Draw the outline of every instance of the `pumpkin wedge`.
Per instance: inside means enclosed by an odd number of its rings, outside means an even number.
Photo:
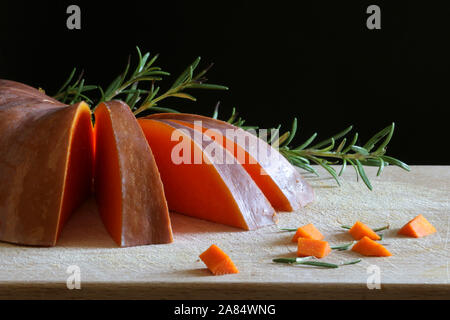
[[[275,211],[259,188],[239,163],[227,164],[216,160],[220,157],[233,156],[225,149],[207,136],[188,127],[166,120],[138,119],[155,157],[162,179],[169,208],[174,211],[191,216],[243,229],[250,230],[275,223]]]
[[[252,178],[273,206],[278,211],[292,211],[304,206],[313,201],[314,197],[313,189],[302,177],[298,171],[276,150],[268,144],[254,135],[228,123],[207,117],[191,114],[163,113],[165,114],[156,114],[145,117],[148,119],[166,119],[171,120],[200,131],[209,136],[228,150],[243,167]],[[201,125],[195,125],[195,121],[201,121]]]
[[[54,246],[64,224],[72,213],[89,195],[91,191],[93,166],[92,145],[92,126],[90,108],[84,103],[67,106],[26,85],[6,80],[0,80],[0,240],[18,244],[42,246]]]
[[[119,101],[111,101],[99,105],[95,111],[95,190],[97,202],[100,214],[106,228],[117,244],[121,246],[130,246],[169,243],[173,241],[170,219],[160,176],[151,150],[142,131],[128,105]]]

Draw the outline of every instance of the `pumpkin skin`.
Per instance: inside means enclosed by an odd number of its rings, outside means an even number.
[[[88,106],[84,102],[69,106],[65,105],[26,85],[6,80],[0,80],[0,241],[37,246],[54,246],[65,222],[73,211],[88,197],[91,191],[93,168],[93,142],[91,114]]]
[[[300,174],[287,160],[268,144],[250,133],[245,131],[226,122],[203,116],[193,114],[175,113],[164,113],[160,114],[155,114],[145,117],[147,119],[163,119],[175,121],[186,126],[193,127],[195,121],[201,121],[201,131],[215,131],[225,138],[227,130],[231,130],[237,138],[234,142],[235,146],[234,151],[230,150],[236,158],[237,149],[236,145],[247,153],[245,159],[251,158],[255,160],[253,164],[248,161],[242,164],[244,168],[251,176],[255,182],[273,206],[278,211],[293,211],[305,206],[314,200],[314,193],[312,188],[303,178]],[[268,159],[259,156],[258,152],[270,155]]]
[[[173,241],[171,225],[168,209],[160,176],[153,154],[139,125],[128,105],[120,101],[111,101],[98,105],[95,111],[95,190],[98,208],[102,219],[106,228],[118,245],[123,247],[140,245],[169,243]]]
[[[276,224],[277,219],[275,211],[261,191],[240,164],[236,163],[232,164],[221,163],[214,161],[213,150],[216,157],[220,155],[224,160],[228,153],[225,149],[211,139],[196,135],[193,129],[181,125],[167,120],[138,119],[149,144],[154,153],[156,161],[164,186],[165,193],[170,210],[194,217],[247,230],[253,230],[264,226]],[[182,151],[183,156],[187,156],[186,161],[174,161],[173,154],[180,142],[187,147]],[[181,142],[172,140],[173,134],[180,135]]]

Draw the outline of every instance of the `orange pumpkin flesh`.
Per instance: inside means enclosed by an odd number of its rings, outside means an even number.
[[[356,222],[349,231],[351,235],[355,240],[359,240],[366,236],[371,239],[374,240],[380,240],[381,238],[380,236],[369,227],[363,223],[359,221],[356,221]]]
[[[165,193],[170,210],[203,219],[244,229],[249,230],[274,223],[275,211],[248,174],[238,163],[233,165],[214,163],[212,159],[212,154],[207,153],[207,148],[201,141],[195,140],[194,130],[175,123],[161,120],[138,119],[140,124],[154,153],[164,186]],[[191,163],[174,163],[172,153],[180,142],[170,140],[175,131],[183,144],[190,147],[190,153],[186,155],[183,150],[180,155],[187,156]],[[219,153],[227,154],[226,150],[207,137],[203,136],[204,142],[209,146],[214,146]],[[194,163],[197,154],[201,156],[199,163]]]
[[[122,239],[122,205],[121,180],[118,156],[118,152],[114,136],[114,132],[109,114],[109,110],[103,106],[99,106],[95,112],[95,117],[96,121],[94,130],[95,134],[96,155],[95,162],[95,185],[97,205],[99,209],[99,213],[106,228],[116,243],[121,245]]]
[[[398,232],[398,234],[404,235],[406,236],[418,238],[426,236],[435,233],[436,231],[435,227],[421,214],[417,216],[402,227]]]
[[[215,275],[219,275],[232,274],[239,273],[239,271],[233,262],[228,255],[217,246],[213,244],[205,251],[199,255],[200,259],[204,262],[208,269]]]
[[[65,182],[65,188],[58,227],[58,236],[61,232],[63,227],[71,214],[91,193],[93,174],[93,129],[91,119],[91,113],[89,108],[86,104],[82,103],[81,111],[77,115],[76,123],[74,124],[73,133],[71,139],[71,146],[68,155],[68,167]]]
[[[312,256],[318,258],[322,258],[326,256],[331,253],[331,249],[327,241],[310,239],[306,238],[298,238],[298,243],[297,256],[301,257]]]
[[[55,246],[60,231],[72,212],[89,194],[92,181],[92,127],[90,123],[90,112],[88,106],[83,103],[71,106],[67,106],[26,85],[6,80],[0,80],[0,175],[2,179],[0,186],[0,240],[19,244],[43,246]]]
[[[225,144],[225,148],[234,155],[235,158],[240,158],[238,155],[244,150],[246,156],[242,158],[248,162],[242,165],[277,211],[292,211],[304,206],[313,201],[314,197],[313,190],[294,167],[282,156],[278,152],[265,142],[251,134],[228,123],[207,117],[191,114],[163,113],[165,114],[156,114],[145,117],[148,119],[167,119],[179,121],[186,126],[193,127],[195,121],[201,121],[201,128],[196,129],[204,132],[208,130],[210,136],[213,129],[214,135],[219,137],[218,143]],[[227,137],[227,130],[231,130],[236,137],[235,141],[222,137]],[[268,160],[260,156],[263,152],[269,156]],[[255,162],[247,161],[251,159]]]
[[[312,224],[308,224],[306,225],[298,228],[295,234],[291,240],[292,242],[297,243],[298,243],[298,238],[305,238],[315,240],[323,240],[324,238],[323,234]]]
[[[170,220],[161,180],[152,152],[147,143],[144,135],[129,107],[125,103],[118,101],[112,101],[98,105],[95,112],[95,143],[96,147],[95,160],[95,189],[100,215],[108,231],[119,246],[129,246],[173,242]]]
[[[365,236],[359,240],[352,248],[351,250],[359,253],[366,256],[370,256],[385,257],[393,255],[381,244],[373,240],[366,236]]]
[[[258,162],[243,148],[221,134],[217,131],[213,132],[205,127],[200,127],[188,122],[177,120],[169,120],[199,131],[213,139],[232,154],[237,162],[238,161],[251,177],[264,194],[276,211],[291,211],[292,209],[287,198],[273,180],[264,170]]]

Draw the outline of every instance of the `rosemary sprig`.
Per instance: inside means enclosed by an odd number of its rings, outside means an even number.
[[[93,103],[93,101],[85,94],[86,92],[98,89],[98,86],[94,85],[85,85],[85,79],[83,78],[84,72],[82,71],[78,76],[75,81],[73,81],[77,70],[78,69],[74,68],[64,83],[58,91],[53,97],[55,99],[67,104],[72,104],[80,102],[84,100],[89,103]]]
[[[273,259],[272,261],[276,263],[284,263],[294,265],[308,265],[321,267],[328,268],[338,268],[338,265],[330,263],[308,260],[314,257],[305,257],[303,258],[281,258]]]
[[[330,137],[310,146],[319,134],[315,133],[303,143],[296,147],[291,147],[290,144],[296,135],[298,128],[298,123],[297,118],[294,118],[291,130],[286,132],[278,137],[269,137],[268,142],[280,152],[290,163],[311,173],[318,175],[317,171],[310,165],[313,163],[323,167],[335,180],[338,185],[340,185],[339,177],[341,176],[349,164],[354,168],[358,178],[360,177],[368,188],[372,190],[373,188],[363,166],[378,166],[377,177],[381,174],[385,166],[390,165],[394,165],[410,172],[409,166],[403,162],[395,158],[385,155],[387,150],[387,146],[393,135],[395,127],[395,122],[375,134],[363,146],[357,145],[358,135],[356,131],[351,140],[347,139],[349,134],[352,130],[354,126],[350,126]],[[245,120],[238,118],[235,109],[233,108],[232,116],[226,121],[236,126],[246,129],[256,127],[247,127],[243,126]],[[338,172],[330,165],[341,164],[341,170]],[[217,117],[218,113],[217,105],[213,116]]]
[[[293,265],[307,265],[328,268],[337,268],[340,266],[356,264],[362,261],[362,259],[358,259],[338,264],[311,260],[315,257],[309,256],[310,257],[294,258],[278,258],[271,260],[276,263],[281,263]]]
[[[131,70],[131,57],[128,62],[123,72],[118,76],[104,89],[99,86],[85,86],[80,74],[79,79],[70,85],[76,70],[71,73],[70,77],[54,97],[56,99],[64,102],[73,103],[81,100],[85,100],[94,105],[104,101],[109,101],[113,99],[121,99],[128,104],[133,112],[136,116],[149,109],[160,112],[179,112],[171,108],[163,107],[159,107],[158,103],[167,98],[181,98],[196,101],[196,98],[186,92],[186,90],[195,89],[222,90],[229,90],[225,86],[207,83],[206,74],[213,64],[199,72],[195,73],[200,62],[201,58],[199,57],[191,64],[184,71],[173,83],[167,91],[160,93],[160,87],[155,84],[162,80],[164,76],[169,76],[170,74],[159,67],[154,65],[159,55],[151,56],[149,52],[142,54],[140,49],[136,46],[138,58],[138,62],[134,70]],[[94,99],[87,96],[82,92],[98,89],[101,95],[100,99]]]
[[[379,168],[377,175],[380,175],[384,167],[389,164],[398,166],[410,172],[410,168],[404,163],[397,159],[385,155],[386,151],[386,147],[390,141],[394,132],[395,124],[393,123],[377,133],[362,146],[357,145],[358,133],[355,133],[351,141],[348,145],[346,135],[353,129],[353,125],[348,127],[342,131],[310,147],[308,147],[315,139],[317,135],[316,133],[304,143],[295,148],[290,148],[289,144],[292,140],[297,130],[297,120],[294,119],[292,130],[289,132],[285,141],[279,141],[279,152],[289,160],[293,164],[313,173],[317,172],[310,166],[311,162],[320,165],[335,179],[340,186],[339,177],[345,171],[348,162],[354,167],[358,177],[361,177],[367,187],[371,190],[373,189],[370,181],[364,169],[364,166],[378,166]],[[338,174],[330,165],[338,163],[342,163],[341,169]],[[374,150],[378,143],[378,147]]]
[[[160,67],[153,66],[159,55],[151,57],[149,52],[142,55],[140,50],[137,46],[138,58],[138,63],[136,69],[129,76],[130,63],[130,59],[127,65],[124,72],[113,81],[102,95],[102,101],[107,101],[126,94],[125,101],[130,107],[136,116],[151,108],[156,111],[161,112],[179,112],[173,109],[157,106],[159,102],[170,97],[186,99],[196,101],[196,98],[186,92],[187,89],[202,89],[229,90],[225,86],[206,83],[207,80],[205,76],[208,71],[213,65],[212,63],[205,69],[195,74],[196,69],[199,65],[201,58],[199,57],[191,64],[187,67],[183,73],[176,78],[172,85],[167,91],[160,93],[160,87],[156,86],[156,82],[162,80],[162,76],[166,76],[170,75],[168,72],[162,71]],[[146,89],[140,88],[141,83],[150,83],[150,89]]]

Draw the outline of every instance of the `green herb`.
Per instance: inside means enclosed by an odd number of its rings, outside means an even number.
[[[314,257],[309,256],[311,257],[297,258],[280,258],[274,259],[271,261],[278,263],[284,263],[294,265],[308,265],[321,267],[328,268],[338,268],[338,265],[330,263],[322,262],[318,261],[314,261],[308,260]]]
[[[352,241],[352,242],[340,245],[334,246],[329,247],[334,250],[343,251],[347,250],[354,244],[355,244],[356,241]]]
[[[312,146],[308,147],[315,139],[317,135],[316,133],[304,143],[295,148],[291,148],[288,144],[292,141],[297,129],[297,121],[295,118],[292,128],[284,142],[280,142],[279,150],[292,164],[302,168],[311,173],[318,174],[310,164],[313,163],[320,165],[335,179],[340,186],[339,177],[345,170],[348,163],[352,165],[357,173],[357,177],[360,177],[368,188],[372,191],[372,186],[363,166],[379,166],[378,175],[380,174],[385,166],[390,164],[398,166],[408,171],[411,169],[404,163],[397,159],[385,155],[386,151],[386,147],[392,137],[395,127],[394,123],[377,133],[362,146],[357,145],[358,134],[356,132],[348,146],[346,137],[354,127],[350,126],[335,135]],[[330,165],[341,163],[341,169],[338,174]],[[378,142],[381,142],[375,150],[374,149]]]
[[[319,134],[315,133],[303,143],[296,147],[289,146],[297,133],[298,125],[297,117],[293,119],[291,130],[278,137],[269,137],[268,142],[274,147],[293,165],[303,169],[308,172],[318,175],[317,171],[310,165],[313,163],[323,167],[335,180],[340,187],[339,177],[343,174],[349,163],[355,170],[358,181],[360,176],[366,186],[371,190],[373,189],[370,180],[365,171],[364,166],[374,166],[378,167],[377,176],[381,174],[386,165],[393,165],[398,166],[406,171],[410,171],[409,166],[398,159],[385,155],[387,146],[394,134],[395,122],[375,134],[362,146],[357,145],[359,134],[356,132],[351,140],[347,140],[349,134],[352,130],[354,126],[350,126],[330,137],[319,142],[311,146]],[[245,120],[237,116],[236,110],[233,107],[232,116],[226,121],[245,130],[258,128],[259,127],[243,126]],[[330,165],[342,165],[339,173]],[[218,105],[213,115],[217,118],[218,114]],[[279,126],[273,129],[280,129],[281,126]]]
[[[390,228],[390,225],[389,224],[383,227],[373,229],[374,232],[377,232],[385,230]]]
[[[75,73],[75,68],[65,84],[54,97],[56,99],[66,103],[73,103],[84,99],[90,103],[96,105],[101,102],[116,99],[121,99],[128,104],[135,115],[138,115],[145,111],[150,109],[160,112],[179,112],[171,108],[163,107],[159,107],[158,103],[167,98],[178,98],[196,101],[196,98],[186,92],[186,90],[195,89],[222,90],[229,90],[225,86],[206,83],[207,81],[205,75],[212,66],[212,63],[206,68],[199,72],[195,73],[199,65],[201,58],[199,57],[191,64],[187,67],[183,73],[175,80],[170,88],[164,92],[160,93],[160,87],[155,84],[162,80],[164,76],[169,76],[170,74],[159,67],[154,65],[159,55],[152,56],[148,53],[142,54],[137,46],[138,62],[133,71],[131,71],[131,59],[129,59],[124,72],[115,78],[106,89],[96,86],[85,86],[81,76],[75,83],[70,84]],[[83,94],[83,92],[98,89],[101,94],[100,99],[94,99]]]
[[[89,97],[85,95],[86,92],[98,89],[98,86],[92,85],[85,85],[85,80],[83,77],[84,72],[81,72],[74,82],[73,80],[77,70],[78,69],[74,68],[62,86],[58,91],[53,97],[55,99],[67,104],[72,104],[84,101],[91,103],[93,102]]]
[[[278,263],[282,263],[294,265],[307,265],[320,267],[329,268],[338,268],[339,266],[350,265],[358,263],[362,261],[362,259],[359,259],[351,261],[338,264],[329,263],[325,262],[310,260],[314,258],[315,257],[310,256],[309,257],[295,258],[277,258],[272,260],[273,262]]]
[[[289,264],[294,263],[298,263],[310,260],[311,259],[315,257],[311,256],[306,256],[308,257],[304,257],[298,258],[300,257],[294,258],[279,258],[273,259],[273,262],[280,263],[285,263]]]
[[[295,232],[299,229],[289,228],[280,228],[281,231],[294,232]]]
[[[342,263],[339,265],[349,265],[356,264],[362,261],[362,259],[358,259],[351,261]]]

